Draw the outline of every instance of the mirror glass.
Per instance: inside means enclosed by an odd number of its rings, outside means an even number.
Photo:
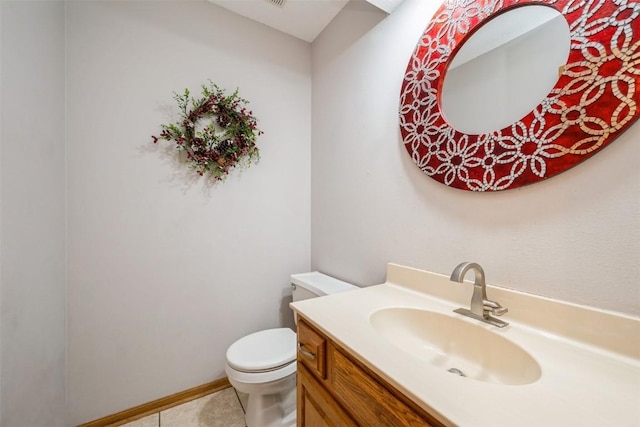
[[[483,24],[473,35],[466,39],[446,70],[440,99],[441,109],[447,122],[458,131],[470,134],[480,134],[493,132],[509,126],[531,112],[549,93],[556,83],[567,60],[570,48],[570,33],[568,24],[564,16],[555,9],[547,6],[530,4],[510,9]]]

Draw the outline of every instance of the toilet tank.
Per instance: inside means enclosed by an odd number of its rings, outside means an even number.
[[[352,290],[359,288],[354,285],[334,278],[317,271],[307,273],[293,274],[290,276],[291,280],[293,301],[299,301],[311,298]]]

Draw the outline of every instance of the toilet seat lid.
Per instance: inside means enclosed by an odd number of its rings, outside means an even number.
[[[277,328],[257,332],[246,336],[236,341],[228,348],[226,356],[228,364],[233,368],[240,371],[251,372],[261,372],[276,369],[292,362],[296,359],[296,335],[290,328]]]

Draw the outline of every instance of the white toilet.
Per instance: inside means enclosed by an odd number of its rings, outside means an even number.
[[[245,418],[247,427],[288,427],[296,424],[296,358],[297,342],[295,332],[288,328],[276,328],[253,333],[234,342],[227,350],[225,371],[232,386],[241,392],[249,395]],[[356,289],[356,286],[317,272],[290,275],[291,281],[293,302],[311,298]]]

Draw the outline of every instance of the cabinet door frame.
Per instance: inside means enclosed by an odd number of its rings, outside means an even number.
[[[303,364],[298,363],[297,407],[297,427],[358,427],[358,425],[334,399],[331,395],[314,377]]]

